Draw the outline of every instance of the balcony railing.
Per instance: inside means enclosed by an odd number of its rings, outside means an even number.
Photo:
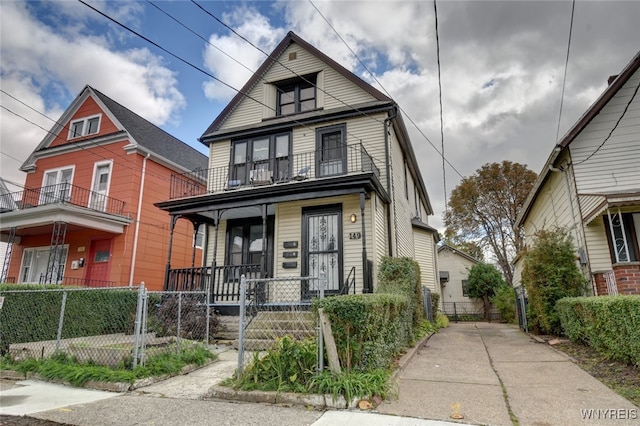
[[[211,290],[212,301],[217,302],[238,302],[240,293],[240,276],[244,274],[246,278],[251,279],[261,278],[260,269],[260,265],[256,264],[240,265],[241,266],[229,265],[219,266],[215,268],[213,287]],[[196,267],[194,268],[179,268],[169,270],[168,284],[165,289],[167,291],[205,291],[211,279],[211,267]]]
[[[192,172],[171,176],[170,199],[195,196],[251,188],[260,186],[302,181],[349,174],[371,173],[380,178],[380,170],[375,164],[373,159],[360,143],[351,145],[285,156],[267,158],[223,167],[196,170]]]
[[[117,215],[124,215],[124,210],[125,202],[88,189],[66,183],[61,183],[37,188],[27,189],[17,192],[4,194],[0,195],[0,212],[16,210],[22,210],[46,205],[59,204],[67,204],[81,207],[96,211]]]

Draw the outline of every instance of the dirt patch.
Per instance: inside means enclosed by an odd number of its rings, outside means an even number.
[[[553,345],[554,348],[568,355],[584,370],[620,395],[627,399],[635,405],[640,407],[640,368],[620,362],[607,359],[595,350],[590,347],[564,340],[562,340],[558,343]]]
[[[25,416],[18,416],[0,415],[0,426],[63,426],[68,424],[63,423],[59,423],[51,421],[38,419],[36,418]]]

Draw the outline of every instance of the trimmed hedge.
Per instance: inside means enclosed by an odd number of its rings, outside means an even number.
[[[409,345],[411,333],[406,314],[409,310],[409,302],[407,297],[399,294],[358,294],[314,300],[314,309],[322,308],[329,318],[336,343],[341,366],[348,371],[365,371],[388,368],[401,349]]]
[[[0,296],[6,297],[0,313],[0,336],[3,346],[14,343],[30,342],[56,339],[63,294],[61,287],[55,285],[44,286],[0,284]],[[68,338],[116,333],[129,333],[133,331],[137,302],[137,292],[125,290],[80,290],[72,288],[64,288],[67,292],[62,337]]]
[[[414,260],[407,258],[395,258],[385,257],[379,267],[378,284],[375,294],[367,294],[351,295],[314,300],[314,309],[322,308],[329,318],[336,343],[341,366],[348,371],[369,371],[377,369],[387,369],[401,352],[411,344],[424,318],[419,266]]]
[[[609,358],[632,364],[640,367],[640,296],[600,296],[598,297],[583,297],[563,298],[556,303],[556,310],[565,334],[572,341],[585,344],[594,348]]]

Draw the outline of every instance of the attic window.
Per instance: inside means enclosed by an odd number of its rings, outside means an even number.
[[[290,52],[288,58],[290,59],[288,60],[293,60],[297,59],[297,52]]]
[[[69,127],[69,139],[90,135],[99,133],[100,116],[94,116],[78,120],[72,121]]]
[[[283,81],[276,84],[277,90],[277,116],[294,114],[314,110],[316,107],[316,74],[304,76],[300,78]]]

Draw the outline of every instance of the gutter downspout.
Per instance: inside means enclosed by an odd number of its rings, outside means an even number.
[[[137,209],[135,227],[133,246],[132,252],[130,272],[129,281],[128,285],[131,287],[133,286],[133,281],[135,268],[139,231],[141,214],[141,210],[143,198],[144,186],[146,174],[146,166],[147,160],[151,154],[149,151],[144,158],[142,168],[138,202]]]
[[[386,160],[385,164],[387,180],[386,184],[387,188],[386,189],[389,196],[391,196],[391,182],[390,159],[389,140],[388,125],[391,120],[397,117],[397,110],[394,106],[392,115],[386,118],[383,123],[385,147],[385,154]],[[391,221],[391,202],[387,207],[387,226],[388,252],[389,256],[393,256],[392,232]]]

